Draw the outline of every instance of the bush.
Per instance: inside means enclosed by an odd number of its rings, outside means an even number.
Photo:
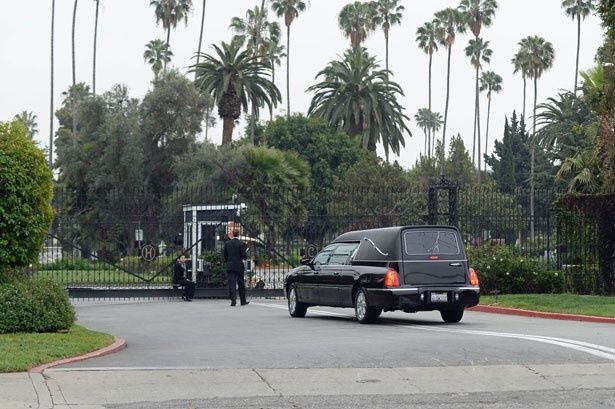
[[[0,284],[0,333],[33,332],[52,332],[60,330],[68,330],[75,321],[75,312],[69,301],[66,290],[60,285],[50,281],[33,279],[14,280],[9,283]]]
[[[52,220],[53,211],[50,203],[52,196],[52,174],[45,161],[44,154],[27,135],[27,130],[19,120],[11,123],[0,122],[0,270],[6,270],[17,267],[22,267],[37,262],[39,252],[45,239]]]
[[[484,293],[491,293],[497,290],[501,293],[558,293],[564,291],[564,274],[559,271],[550,270],[547,265],[527,258],[515,252],[511,247],[489,244],[479,247],[468,249],[468,256],[470,264],[478,273],[481,283],[481,288]]]
[[[38,267],[39,271],[55,270],[66,271],[94,271],[100,269],[100,265],[98,262],[85,259],[81,258],[72,257],[68,256],[50,263],[44,264]]]

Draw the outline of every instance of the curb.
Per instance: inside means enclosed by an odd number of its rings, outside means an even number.
[[[615,324],[615,318],[581,315],[574,314],[556,313],[544,312],[527,310],[514,308],[483,305],[479,305],[468,309],[468,310],[472,311],[492,313],[512,315],[549,319],[566,320],[587,322]]]
[[[101,357],[107,355],[118,352],[124,349],[127,345],[126,341],[120,338],[115,338],[114,343],[106,347],[90,352],[86,354],[68,358],[63,359],[48,363],[29,369],[28,372],[33,373],[41,373],[45,370],[52,367],[68,364],[85,360],[93,358]]]

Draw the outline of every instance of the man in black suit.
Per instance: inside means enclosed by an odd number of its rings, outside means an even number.
[[[189,280],[187,276],[186,259],[185,255],[181,255],[177,260],[174,267],[173,284],[183,286],[183,292],[182,299],[185,301],[192,301],[194,295],[195,289],[195,284],[193,281]]]
[[[245,289],[244,272],[245,270],[243,260],[247,259],[246,246],[243,242],[239,240],[239,230],[235,228],[232,232],[232,239],[225,242],[223,254],[227,272],[229,291],[231,306],[236,306],[237,288],[238,287],[241,306],[249,303],[246,299]]]

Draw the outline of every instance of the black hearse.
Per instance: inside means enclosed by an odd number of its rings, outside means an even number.
[[[302,260],[302,265],[290,271],[285,278],[285,286],[290,316],[304,318],[307,308],[315,305],[354,308],[357,319],[361,324],[375,321],[383,311],[401,310],[408,312],[439,310],[445,323],[455,323],[461,320],[465,308],[477,305],[479,301],[479,282],[476,272],[469,267],[461,236],[457,228],[450,226],[432,226],[394,227],[347,232],[339,236],[329,245],[323,248],[314,258]]]

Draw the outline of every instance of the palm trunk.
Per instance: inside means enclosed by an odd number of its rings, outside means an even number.
[[[198,47],[196,64],[199,64],[201,51],[203,34],[204,28],[204,22],[206,6],[206,0],[203,0],[203,5],[201,21],[199,40]],[[197,75],[196,70],[195,73],[195,80],[196,82]]]
[[[579,67],[580,44],[581,38],[581,18],[580,13],[577,17],[577,21],[578,25],[577,30],[577,40],[576,61],[574,89],[574,94],[576,97],[577,93],[577,86]]]
[[[95,19],[94,35],[93,52],[93,71],[92,86],[93,94],[96,95],[96,62],[97,30],[98,23],[99,7],[99,0],[96,0]]]
[[[167,35],[166,42],[167,50],[171,49],[170,48],[170,34],[171,30],[170,25],[167,30]],[[167,61],[165,58],[163,68],[163,72],[165,72],[166,74]]]
[[[428,108],[431,115],[432,109],[432,66],[433,52],[430,50],[429,55],[428,90]],[[432,129],[430,126],[428,129],[428,157],[431,157],[432,153],[431,151],[432,141]]]
[[[450,92],[450,72],[451,54],[451,50],[452,46],[448,46],[447,69],[447,86],[445,107],[445,111],[443,127],[442,144],[442,148],[440,168],[440,176],[443,177],[444,175],[444,169],[446,138],[446,132],[448,115],[448,111]]]
[[[530,235],[532,242],[535,237],[535,224],[534,220],[535,202],[535,147],[536,123],[537,88],[537,76],[535,72],[534,77],[534,94],[533,117],[533,124],[532,137],[530,141],[531,157],[530,180]]]
[[[525,118],[526,111],[526,77],[524,73],[523,76],[523,107],[522,116],[524,123],[525,123],[526,116]]]
[[[231,117],[224,117],[223,120],[223,129],[222,142],[222,146],[230,145],[232,141],[232,135],[234,127],[234,119]]]
[[[428,141],[427,128],[423,128],[424,134],[424,154],[427,158],[429,148],[428,145]]]
[[[486,132],[485,151],[485,155],[487,155],[489,135],[490,116],[491,96],[491,91],[489,91],[488,96],[488,110],[487,115]],[[486,173],[486,162],[484,165],[484,170]]]
[[[385,41],[385,57],[387,76],[387,80],[389,77],[389,43],[388,28],[386,28],[384,29]]]
[[[53,170],[53,141],[54,107],[54,35],[55,13],[55,0],[52,0],[51,21],[51,42],[50,46],[51,54],[51,62],[50,85],[50,115],[49,138],[49,168]]]
[[[473,124],[473,133],[472,154],[472,165],[476,167],[476,135],[477,119],[476,98],[476,93],[475,96],[475,108]],[[477,76],[476,83],[478,83],[478,78]]]
[[[72,26],[72,77],[73,92],[74,94],[76,82],[76,75],[75,52],[75,36],[76,16],[77,6],[78,0],[75,0],[74,3],[73,15]],[[76,146],[76,122],[75,118],[76,114],[75,98],[73,94],[71,106],[72,114],[71,114],[73,146]]]
[[[286,74],[287,86],[287,118],[290,118],[291,111],[290,104],[290,24],[288,24],[287,27],[287,70]]]
[[[478,184],[481,185],[481,160],[482,156],[481,143],[480,108],[480,102],[479,79],[479,68],[477,65],[476,72],[476,124],[477,154]]]

